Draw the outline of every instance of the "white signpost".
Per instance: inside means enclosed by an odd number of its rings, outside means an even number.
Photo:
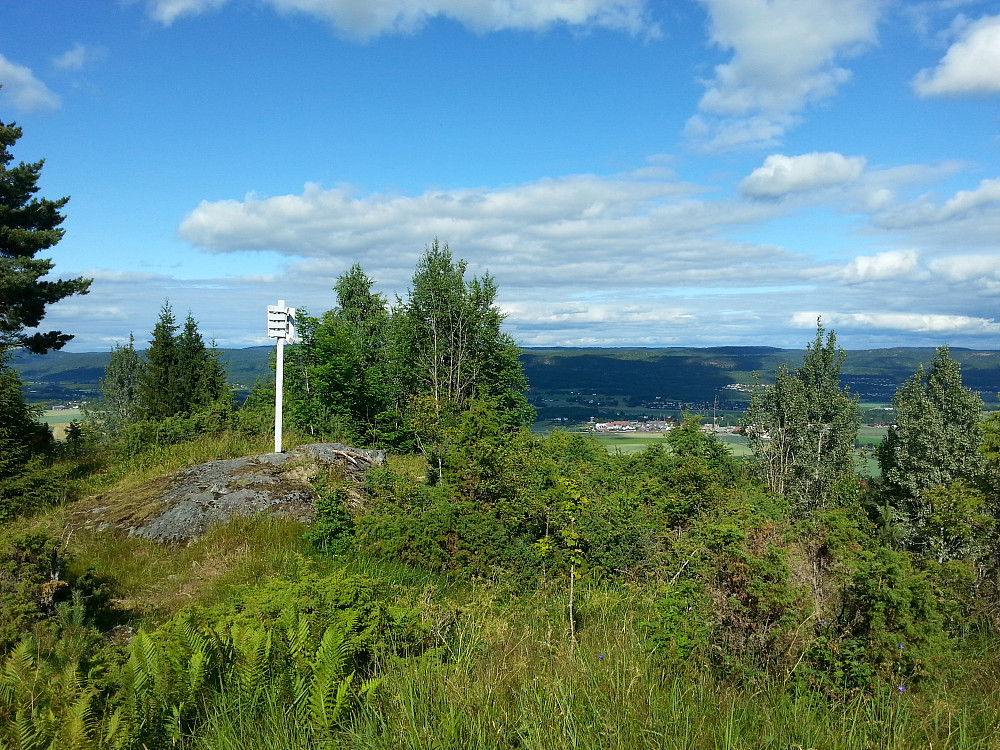
[[[283,349],[285,343],[295,343],[295,330],[294,326],[296,310],[285,306],[285,300],[279,300],[277,306],[269,305],[267,309],[268,336],[277,340],[276,372],[275,417],[275,453],[282,453],[283,380]]]

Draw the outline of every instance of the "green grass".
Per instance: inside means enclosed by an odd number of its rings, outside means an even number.
[[[326,738],[309,737],[290,720],[288,707],[275,703],[252,715],[240,711],[238,697],[223,697],[188,747],[210,750],[259,747],[281,750],[305,747],[334,747],[346,750],[514,750],[559,750],[760,749],[891,750],[993,748],[1000,739],[1000,702],[989,684],[998,664],[990,654],[971,655],[970,670],[960,682],[901,693],[890,683],[873,692],[831,701],[816,691],[798,690],[774,675],[729,680],[715,676],[698,657],[667,667],[658,666],[644,646],[641,620],[650,603],[647,593],[626,587],[581,586],[579,642],[571,642],[564,620],[565,591],[546,587],[513,598],[502,587],[482,584],[441,591],[418,581],[431,626],[440,626],[441,646],[421,656],[384,656],[379,667],[381,682],[376,695]],[[446,626],[433,619],[444,612],[452,613]]]

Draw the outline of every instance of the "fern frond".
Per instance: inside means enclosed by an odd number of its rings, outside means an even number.
[[[37,671],[35,666],[33,645],[30,639],[25,638],[10,652],[4,662],[3,670],[0,674],[0,701],[13,709],[18,705],[24,702],[30,702],[33,697],[35,683],[37,679]]]
[[[39,750],[45,743],[45,736],[44,727],[37,712],[31,711],[26,707],[17,711],[15,722],[15,733],[17,745],[11,750]]]
[[[88,750],[93,746],[90,737],[95,726],[95,721],[93,716],[92,703],[96,692],[92,689],[85,689],[80,692],[73,703],[65,713],[61,720],[62,727],[50,745],[51,750]]]

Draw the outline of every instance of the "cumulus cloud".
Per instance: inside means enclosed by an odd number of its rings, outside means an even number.
[[[0,90],[0,98],[5,98],[10,101],[13,107],[23,112],[49,111],[57,109],[60,105],[60,100],[42,81],[37,78],[29,68],[16,64],[0,54]]]
[[[855,258],[836,275],[848,283],[879,281],[907,276],[917,269],[920,254],[913,250],[895,250],[881,253],[871,256],[859,256]]]
[[[740,185],[741,192],[746,196],[772,198],[795,192],[842,185],[856,181],[864,171],[867,161],[862,157],[846,157],[838,153],[830,152],[822,153],[814,152],[798,156],[772,155],[766,158],[763,165],[752,172]]]
[[[503,188],[432,190],[416,196],[381,194],[358,196],[347,185],[329,189],[308,183],[301,194],[261,198],[251,194],[241,201],[202,202],[179,226],[179,237],[210,251],[271,250],[296,256],[332,256],[342,252],[373,251],[402,242],[424,242],[432,236],[451,237],[455,243],[474,241],[487,244],[496,252],[507,254],[524,252],[524,245],[552,241],[584,247],[598,244],[612,232],[620,238],[645,226],[663,224],[667,235],[695,228],[710,229],[719,219],[704,203],[690,198],[698,190],[684,183],[633,178],[577,175]],[[747,212],[756,213],[767,210],[746,206],[731,216],[734,221]]]
[[[264,0],[279,12],[310,14],[326,21],[342,33],[364,39],[386,34],[413,33],[434,17],[450,18],[477,32],[490,32],[500,30],[543,30],[556,24],[602,27],[637,34],[657,35],[657,27],[649,21],[645,9],[646,0],[506,0],[500,3],[493,0]],[[199,14],[223,6],[229,0],[153,0],[150,5],[153,16],[162,23],[169,24],[182,16]]]
[[[993,334],[1000,333],[1000,323],[988,318],[953,315],[892,312],[851,313],[803,311],[792,316],[792,324],[803,327],[813,327],[818,316],[822,317],[824,324],[834,327],[884,329],[909,332],[934,333]]]
[[[52,61],[54,67],[61,70],[79,70],[103,59],[106,54],[106,48],[76,43],[73,47],[56,57]]]
[[[984,18],[966,27],[935,68],[921,70],[913,80],[914,90],[922,97],[942,95],[989,94],[1000,92],[1000,15]]]
[[[798,120],[803,108],[832,96],[851,74],[836,64],[837,59],[873,44],[882,3],[869,0],[762,0],[701,0],[708,8],[711,18],[711,40],[719,47],[734,52],[730,62],[717,66],[698,107],[700,112],[687,123],[686,134],[707,151],[719,151],[745,146],[774,145]]]

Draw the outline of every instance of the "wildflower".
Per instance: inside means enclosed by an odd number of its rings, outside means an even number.
[[[901,650],[904,648],[904,644],[903,643],[899,643],[898,645],[898,649]]]
[[[906,692],[906,688],[904,685],[900,685],[896,687],[897,691],[901,693],[905,693]]]
[[[601,660],[605,659],[603,654],[599,654],[598,658]]]

